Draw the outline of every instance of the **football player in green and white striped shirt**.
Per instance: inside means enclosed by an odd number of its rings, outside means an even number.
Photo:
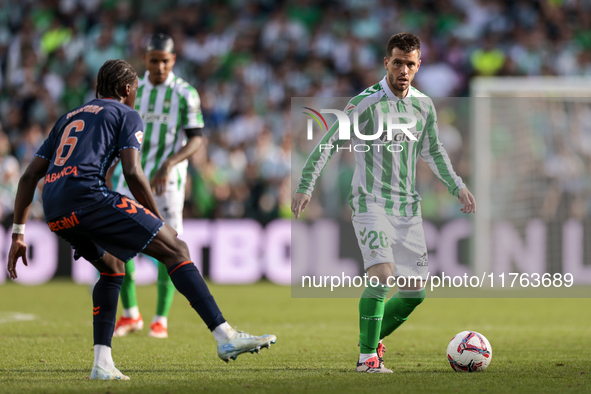
[[[355,370],[359,372],[392,372],[383,365],[384,346],[381,341],[402,324],[425,297],[425,284],[428,274],[427,252],[422,225],[419,195],[416,190],[416,164],[419,156],[429,164],[430,168],[462,205],[461,211],[465,213],[475,212],[476,204],[473,196],[453,169],[448,156],[439,139],[436,113],[432,100],[410,85],[420,66],[420,39],[411,33],[400,33],[390,37],[384,62],[387,75],[379,82],[352,99],[344,110],[352,126],[357,112],[359,136],[353,132],[350,139],[356,162],[349,202],[353,212],[353,223],[368,277],[377,277],[380,282],[366,288],[359,303],[360,321],[360,356]],[[297,219],[310,200],[316,180],[329,159],[348,140],[340,138],[339,122],[335,122],[306,161],[298,187],[292,201],[292,209]],[[385,297],[396,279],[400,291],[386,302]],[[388,124],[400,126],[387,128]],[[391,133],[383,133],[389,129]]]
[[[172,38],[164,34],[156,34],[149,37],[144,56],[144,62],[148,70],[143,78],[140,78],[135,107],[141,116],[145,126],[144,140],[141,151],[141,164],[155,194],[155,200],[166,223],[174,228],[181,235],[183,231],[182,217],[188,164],[187,159],[199,149],[202,143],[201,129],[204,125],[200,105],[200,99],[196,89],[172,72],[176,57]],[[134,261],[130,260],[126,265],[126,274],[121,290],[121,297],[124,309],[123,314],[117,323],[114,336],[123,336],[143,328],[143,321],[138,308],[134,279],[135,275]],[[156,314],[150,326],[149,336],[160,338],[167,338],[167,317],[174,295],[175,290],[164,264],[158,262],[158,297]],[[124,179],[116,168],[112,180],[115,191],[131,196]]]

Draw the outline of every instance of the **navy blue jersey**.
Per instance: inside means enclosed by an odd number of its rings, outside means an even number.
[[[105,183],[105,174],[122,149],[132,148],[140,150],[144,128],[142,120],[136,111],[123,103],[109,99],[95,99],[61,117],[54,126],[50,134],[35,155],[50,161],[43,189],[43,204],[46,217],[51,218],[104,201],[110,193]]]

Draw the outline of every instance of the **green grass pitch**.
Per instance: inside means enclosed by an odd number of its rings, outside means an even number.
[[[87,380],[93,362],[92,341],[92,305],[88,287],[76,285],[68,281],[54,281],[43,286],[27,287],[10,283],[0,286],[0,392],[89,393],[180,393],[184,392],[283,393],[307,392],[312,393],[431,393],[508,392],[516,393],[591,392],[591,299],[427,299],[401,328],[386,340],[385,363],[395,374],[361,374],[353,372],[357,356],[357,299],[291,299],[289,288],[263,283],[250,286],[210,286],[229,323],[256,334],[271,333],[278,335],[277,344],[254,355],[246,354],[227,365],[217,358],[214,339],[183,297],[178,292],[169,318],[169,340],[147,338],[147,326],[153,316],[156,293],[155,286],[138,287],[138,296],[146,327],[141,333],[113,340],[113,357],[120,370],[131,377],[131,381],[101,382]],[[477,330],[487,336],[493,348],[493,360],[488,370],[482,373],[455,373],[445,359],[446,345],[453,335],[465,329]]]

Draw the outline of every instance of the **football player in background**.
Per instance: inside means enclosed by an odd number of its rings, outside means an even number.
[[[133,110],[138,88],[137,74],[129,64],[122,60],[109,60],[98,70],[96,99],[63,115],[57,122],[20,179],[15,202],[12,242],[8,258],[8,273],[13,280],[17,278],[16,265],[20,257],[27,266],[26,247],[24,240],[25,224],[38,180],[44,177],[43,204],[49,228],[59,236],[69,242],[75,251],[75,258],[83,257],[94,265],[101,273],[93,291],[94,364],[89,378],[98,380],[129,379],[115,367],[111,354],[111,341],[114,331],[118,299],[125,269],[123,264],[141,252],[153,257],[164,264],[174,285],[187,299],[211,331],[217,342],[218,356],[226,362],[247,351],[257,351],[262,347],[269,347],[277,338],[273,335],[256,337],[232,328],[224,318],[200,273],[192,262],[186,244],[176,237],[176,231],[164,223],[141,165],[140,148],[144,133],[144,125],[138,113]],[[121,159],[123,174],[130,190],[139,203],[106,187],[105,174],[117,156]]]
[[[183,212],[188,160],[202,145],[201,129],[204,125],[200,105],[200,99],[197,90],[172,72],[176,57],[172,38],[164,34],[154,34],[148,40],[143,58],[147,70],[144,76],[139,79],[139,86],[135,106],[143,121],[145,133],[140,155],[142,167],[155,194],[155,201],[166,223],[176,230],[179,235],[183,233]],[[121,291],[121,299],[123,306],[123,313],[116,325],[114,336],[119,337],[142,329],[144,324],[138,305],[135,284],[135,264],[133,259],[125,264],[125,275]],[[158,268],[156,313],[150,326],[149,336],[157,338],[168,338],[168,315],[174,297],[175,289],[170,279],[165,264],[156,261]],[[131,196],[127,183],[121,175],[121,165],[117,164],[112,180],[114,190],[124,195]]]

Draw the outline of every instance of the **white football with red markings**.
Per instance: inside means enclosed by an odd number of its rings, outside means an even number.
[[[492,348],[489,342],[485,336],[475,331],[463,331],[454,336],[447,346],[447,359],[453,369],[459,372],[469,372],[484,371],[490,364],[492,357]]]

